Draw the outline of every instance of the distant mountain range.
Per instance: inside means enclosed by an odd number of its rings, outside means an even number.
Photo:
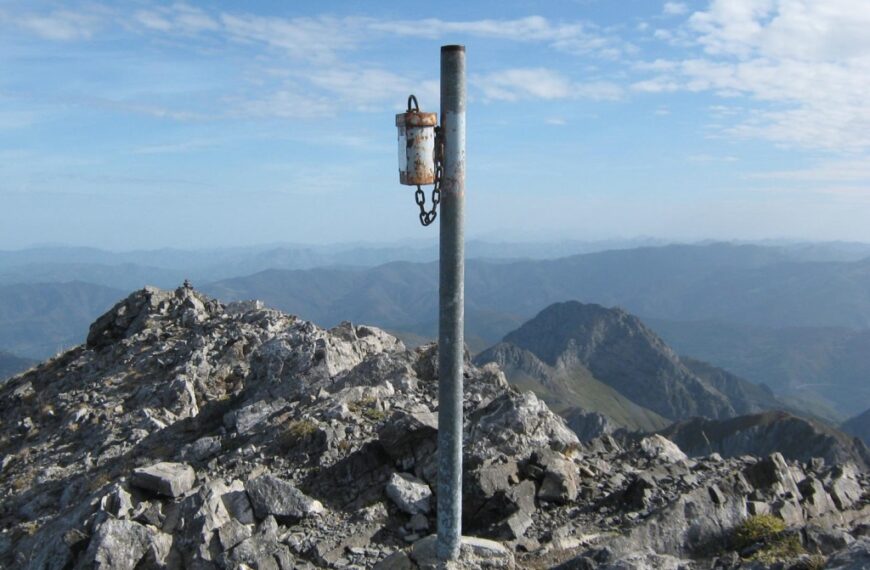
[[[870,406],[870,330],[858,330],[842,327],[796,327],[774,328],[717,321],[677,322],[658,319],[644,319],[665,341],[681,354],[689,354],[718,365],[754,382],[763,382],[787,399],[801,405],[811,404],[821,416],[834,420],[854,415]]]
[[[438,260],[437,238],[431,234],[429,238],[401,244],[376,244],[356,243],[325,245],[284,244],[195,250],[165,249],[117,252],[85,247],[38,247],[15,251],[0,251],[0,284],[79,280],[128,290],[150,285],[173,287],[186,277],[199,283],[251,274],[270,269],[310,269],[318,267],[370,267],[396,261],[429,262]],[[657,245],[664,245],[665,241],[649,238],[581,242],[574,240],[522,243],[501,241],[469,240],[466,245],[466,255],[470,258],[495,260],[548,259],[599,251]],[[829,256],[855,256],[855,245],[839,244],[830,248]]]
[[[870,408],[868,410],[854,417],[843,423],[842,427],[845,432],[860,438],[868,445],[870,445]]]
[[[0,382],[3,382],[7,378],[25,370],[38,363],[34,360],[19,357],[13,354],[0,350]]]
[[[65,283],[49,283],[21,284],[0,286],[0,347],[13,353],[35,359],[42,359],[81,343],[84,339],[82,334],[96,315],[103,313],[121,298],[125,296],[127,292],[102,286],[79,282]]]
[[[466,268],[466,308],[481,319],[467,319],[473,336],[485,337],[517,318],[527,319],[552,302],[575,298],[608,306],[618,305],[645,317],[682,321],[708,319],[768,326],[821,326],[870,327],[870,260],[851,262],[794,262],[778,249],[718,244],[706,246],[671,246],[595,253],[557,259],[495,263],[470,259]],[[317,321],[331,323],[350,316],[362,322],[372,322],[420,333],[422,328],[434,331],[437,301],[437,265],[399,262],[366,269],[316,269],[308,271],[272,270],[213,283],[204,288],[225,299],[257,297],[283,309],[300,312]]]
[[[552,259],[507,260],[536,252],[533,245],[469,243],[469,251],[501,253],[504,259],[468,259],[466,277],[466,339],[473,353],[489,347],[548,305],[570,299],[621,307],[639,316],[681,354],[689,354],[756,383],[764,383],[795,406],[817,405],[820,416],[841,421],[866,409],[870,398],[867,376],[870,365],[870,291],[870,248],[864,244],[676,245],[605,251]],[[0,284],[4,273],[24,280],[30,271],[51,285],[0,285],[0,347],[21,355],[42,358],[53,354],[58,348],[82,341],[81,328],[135,284],[152,276],[160,286],[179,285],[183,275],[191,277],[200,288],[224,300],[258,298],[275,307],[330,327],[345,319],[384,327],[414,344],[436,337],[438,263],[400,261],[368,268],[366,263],[394,256],[435,256],[434,243],[403,248],[244,248],[206,252],[163,251],[117,254],[95,250],[31,250],[27,252],[0,252]],[[271,265],[286,266],[328,262],[348,265],[307,269],[273,269],[205,284],[188,273],[220,271],[225,275]],[[83,279],[90,273],[116,286],[91,289],[86,303],[78,300],[89,283],[55,283],[69,273]],[[60,304],[48,319],[37,307],[52,293]],[[572,244],[552,247],[554,256]]]

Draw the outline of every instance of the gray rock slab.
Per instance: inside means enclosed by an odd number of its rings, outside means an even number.
[[[307,496],[292,484],[269,474],[250,479],[245,485],[255,515],[261,520],[271,514],[279,520],[286,519],[300,519],[323,512],[324,508],[320,502]]]
[[[463,536],[461,540],[460,554],[458,560],[446,566],[449,570],[469,570],[482,568],[511,570],[515,568],[515,562],[513,554],[504,546],[497,542],[483,538]],[[411,557],[422,570],[440,570],[446,568],[443,564],[438,561],[436,553],[436,535],[430,535],[412,544]]]
[[[89,543],[84,559],[88,567],[98,570],[134,570],[148,550],[151,541],[148,529],[144,526],[133,521],[110,518],[102,522],[97,528]]]
[[[431,490],[425,482],[409,474],[403,473],[394,473],[386,486],[386,494],[400,509],[407,513],[412,515],[420,513],[424,514],[430,512],[430,500],[432,496]]]
[[[195,470],[188,465],[180,463],[161,462],[147,467],[134,469],[130,485],[169,497],[180,497],[193,488],[196,478]]]

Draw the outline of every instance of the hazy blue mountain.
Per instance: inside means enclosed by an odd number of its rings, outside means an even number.
[[[0,347],[16,354],[31,358],[42,359],[82,342],[90,323],[118,300],[126,295],[126,291],[80,282],[65,283],[21,284],[0,286]]]
[[[28,369],[37,363],[37,361],[31,359],[23,358],[2,350],[0,350],[0,382],[11,376]]]
[[[536,314],[542,308],[565,299],[579,299],[608,306],[618,305],[647,318],[678,320],[718,319],[746,324],[870,327],[870,261],[792,263],[781,250],[745,245],[713,244],[705,246],[671,246],[595,253],[551,260],[532,260],[502,263],[470,260],[466,268],[466,294],[469,334],[494,341],[509,330],[501,327]],[[434,334],[437,312],[437,265],[399,262],[366,269],[316,269],[308,271],[271,270],[244,277],[223,280],[203,287],[209,292],[223,298],[260,298],[268,303],[325,324],[335,324],[345,317],[420,334]],[[471,315],[483,316],[479,323]]]
[[[513,261],[469,259],[466,276],[466,337],[475,352],[491,345],[548,305],[567,299],[621,306],[647,320],[691,321],[711,320],[759,326],[867,327],[870,323],[870,260],[826,262],[795,262],[801,256],[834,255],[814,250],[794,252],[795,245],[760,246],[714,243],[703,245],[677,245],[597,252],[555,259]],[[416,339],[434,338],[437,328],[437,264],[405,261],[370,267],[337,267],[300,270],[275,269],[205,284],[195,271],[232,271],[236,262],[247,268],[270,263],[318,263],[328,254],[331,260],[374,260],[387,253],[363,246],[307,249],[290,245],[192,252],[177,250],[117,253],[86,249],[41,249],[24,252],[0,252],[0,273],[42,263],[62,264],[44,270],[43,276],[58,270],[57,279],[91,265],[99,279],[127,287],[141,282],[159,268],[162,278],[147,280],[163,286],[179,284],[182,274],[207,291],[225,300],[254,298],[327,326],[346,319],[378,325]],[[697,334],[697,348],[672,341],[679,352],[692,355],[781,392],[785,388],[789,396],[818,402],[819,392],[846,417],[866,409],[866,402],[838,392],[842,386],[866,390],[866,364],[861,355],[870,353],[856,337],[854,350],[834,339],[830,351],[815,343],[786,354],[794,357],[776,360],[782,351],[770,350],[770,361],[763,358],[728,358],[728,352]],[[78,338],[78,326],[96,317],[105,306],[76,302],[69,310],[57,311],[48,319],[33,311],[34,321],[18,314],[14,320],[0,319],[0,347],[25,355],[44,356]],[[435,251],[433,242],[407,245],[408,251]],[[518,256],[523,250],[510,244],[488,244],[497,250],[503,246]],[[26,308],[40,292],[32,289],[21,305]],[[0,289],[0,306],[8,306],[9,296]],[[854,256],[847,245],[835,250]],[[823,356],[829,353],[835,356],[828,365]],[[768,346],[758,342],[755,351]]]
[[[867,444],[870,445],[870,408],[864,412],[854,417],[843,423],[842,428],[845,432],[860,438]]]
[[[681,322],[644,318],[646,322],[673,347],[681,354],[689,354],[727,369],[754,382],[763,382],[778,393],[804,405],[810,403],[822,417],[833,419],[851,416],[870,406],[870,331],[836,327],[800,327],[772,328],[717,321]],[[826,412],[824,406],[834,409]]]
[[[771,389],[765,385],[750,382],[728,371],[703,361],[683,355],[679,357],[681,363],[690,371],[728,398],[738,414],[748,414],[780,407],[782,406]]]
[[[483,352],[475,360],[478,364],[496,362],[503,366],[510,380],[524,388],[534,389],[560,411],[573,407],[601,413],[625,427],[648,427],[663,418],[673,420],[699,416],[722,418],[779,406],[771,391],[752,384],[726,372],[697,361],[688,366],[658,337],[637,318],[621,309],[570,301],[551,305],[516,330],[506,335],[502,342]],[[618,394],[618,399],[606,390]]]
[[[176,287],[190,276],[181,270],[160,268],[127,263],[112,265],[92,263],[44,263],[19,265],[0,271],[0,284],[43,283],[60,283],[74,281],[86,282],[126,291],[136,290],[148,285],[164,288]]]
[[[762,413],[721,420],[695,418],[673,424],[660,433],[673,441],[689,455],[698,456],[708,455],[715,452],[727,457],[750,455],[765,456],[778,451],[788,458],[803,461],[807,461],[814,457],[822,457],[830,464],[843,463],[852,460],[862,469],[870,468],[870,451],[864,443],[827,424],[780,411],[771,411]]]
[[[0,251],[0,283],[15,283],[80,280],[108,286],[128,288],[151,284],[169,286],[184,278],[204,282],[251,274],[270,269],[309,269],[317,267],[369,267],[397,261],[430,262],[438,260],[437,237],[433,233],[430,238],[402,244],[379,244],[357,243],[322,245],[284,244],[192,250],[165,249],[116,252],[84,247],[39,247],[16,251]],[[501,241],[470,240],[466,245],[466,255],[470,258],[487,259],[491,261],[526,259],[550,259],[583,253],[661,244],[660,240],[642,238],[629,240],[532,242],[520,243]]]

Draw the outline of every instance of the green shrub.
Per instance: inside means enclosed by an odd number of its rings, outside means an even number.
[[[317,430],[317,424],[313,421],[305,419],[289,422],[286,427],[286,432],[289,437],[296,440],[302,440],[314,434]]]
[[[760,542],[765,542],[786,530],[786,524],[781,518],[771,515],[766,514],[762,515],[755,515],[747,518],[735,529],[733,540],[734,545],[737,550],[742,550]]]
[[[387,417],[388,413],[377,408],[378,401],[372,397],[365,397],[359,400],[348,404],[348,409],[353,412],[361,414],[365,418],[373,422],[377,422],[381,421]]]
[[[763,545],[751,555],[749,559],[768,564],[794,559],[806,553],[797,535],[786,533],[786,526],[785,521],[778,517],[771,515],[757,515],[746,518],[735,530],[732,541],[735,548],[740,551],[757,544]]]

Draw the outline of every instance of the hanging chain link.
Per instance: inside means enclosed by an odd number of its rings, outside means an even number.
[[[441,182],[443,170],[442,163],[442,157],[443,151],[440,130],[439,126],[435,128],[435,178],[434,185],[431,196],[432,206],[428,212],[425,206],[425,194],[420,185],[417,185],[417,189],[415,193],[415,200],[420,209],[419,218],[421,223],[424,227],[432,224],[435,220],[437,216],[437,207],[441,200]]]

